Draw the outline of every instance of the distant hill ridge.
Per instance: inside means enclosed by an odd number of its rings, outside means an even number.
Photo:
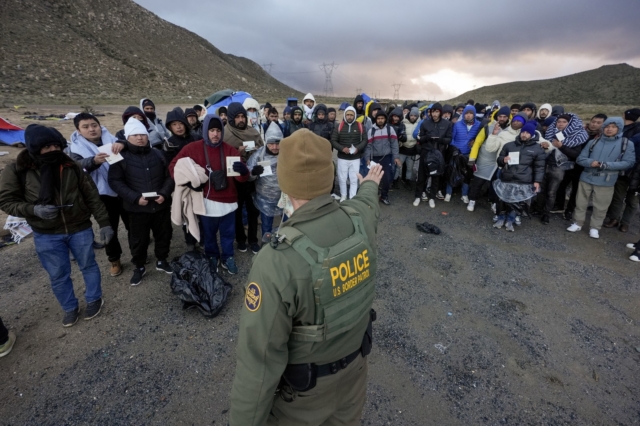
[[[131,100],[146,96],[165,99],[186,99],[190,95],[194,103],[201,103],[205,97],[218,90],[228,88],[247,91],[262,99],[272,99],[303,95],[273,78],[254,62],[248,59],[224,53],[200,36],[166,21],[130,0],[3,0],[0,22],[0,100],[19,102],[47,100],[52,103],[74,103],[86,100]]]
[[[496,99],[504,103],[526,102],[530,101],[538,104],[545,103],[611,105],[640,105],[640,69],[624,63],[613,65],[606,65],[596,69],[556,78],[543,80],[513,82],[483,87],[469,91],[449,101],[451,103],[463,102],[470,98],[480,102],[488,103]]]

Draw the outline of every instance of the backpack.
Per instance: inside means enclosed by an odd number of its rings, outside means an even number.
[[[441,152],[435,148],[433,149],[428,149],[423,159],[424,165],[427,169],[429,171],[429,175],[434,175],[439,176],[445,173],[445,161],[443,156]]]
[[[453,188],[460,186],[464,182],[466,175],[465,157],[456,151],[452,157],[449,163],[446,168],[447,179],[447,183]]]
[[[364,129],[362,123],[357,121],[356,121],[359,130],[362,135],[364,133]],[[340,133],[344,126],[344,120],[342,120],[339,125],[338,129],[338,133]]]

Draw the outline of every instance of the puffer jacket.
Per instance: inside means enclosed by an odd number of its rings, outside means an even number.
[[[166,160],[162,152],[153,149],[148,145],[144,147],[136,146],[127,141],[126,147],[121,153],[125,160],[112,164],[109,170],[109,185],[123,200],[123,206],[126,211],[138,213],[154,213],[171,207],[171,197],[174,187],[174,182],[169,173]],[[145,192],[155,192],[159,195],[162,195],[165,200],[161,205],[154,200],[150,200],[146,206],[139,205],[138,201]]]
[[[388,118],[388,124],[392,126],[394,129],[398,138],[398,142],[401,144],[407,141],[407,134],[406,127],[403,122],[402,107],[396,107],[389,113]],[[397,116],[399,120],[397,124],[392,124],[392,116]]]
[[[453,126],[451,137],[451,144],[457,148],[462,155],[468,155],[471,150],[472,144],[482,127],[482,122],[476,119],[469,129],[464,119],[464,115],[468,112],[472,112],[475,116],[476,112],[475,107],[469,105],[464,108],[463,113],[458,121]]]
[[[338,158],[346,160],[356,160],[362,157],[367,144],[367,137],[363,125],[354,120],[350,125],[344,118],[340,129],[340,124],[336,125],[331,137],[331,142],[332,148],[336,149]],[[353,145],[357,150],[357,152],[353,154],[345,154],[343,151],[344,148],[349,148]],[[355,114],[355,108],[348,106],[347,111],[353,111]]]
[[[431,149],[436,148],[443,153],[448,147],[452,140],[452,133],[453,125],[449,120],[441,119],[437,122],[435,122],[429,118],[425,118],[420,125],[417,140],[420,147],[426,149]]]
[[[404,122],[407,138],[406,142],[400,143],[399,153],[403,155],[415,155],[419,152],[417,146],[418,142],[417,139],[413,136],[415,128],[416,129],[420,123],[417,119],[413,124],[407,117],[402,121]]]
[[[310,130],[317,135],[322,137],[330,141],[334,128],[333,122],[329,122],[327,115],[327,108],[324,104],[320,104],[315,107],[313,121],[309,125],[309,130]],[[317,111],[324,111],[325,115],[325,118],[321,120],[317,118]]]
[[[579,165],[585,168],[580,177],[580,180],[595,186],[602,186],[609,187],[614,186],[618,178],[620,172],[630,169],[634,166],[636,157],[634,145],[632,141],[628,141],[626,150],[621,159],[619,159],[622,151],[623,137],[623,122],[621,117],[610,117],[603,124],[603,130],[608,124],[615,123],[618,127],[618,133],[613,137],[602,136],[593,140],[586,144],[576,161]],[[600,168],[590,167],[594,160],[603,164]]]
[[[502,175],[501,180],[505,182],[523,184],[542,183],[544,178],[545,168],[545,153],[543,148],[538,142],[539,138],[537,134],[525,142],[521,141],[519,134],[513,142],[507,143],[502,149],[497,160],[498,165],[502,168]],[[505,163],[504,158],[514,152],[520,152],[519,164],[515,165],[509,165]]]
[[[61,166],[62,177],[60,190],[56,195],[59,205],[72,205],[60,210],[60,214],[56,218],[49,220],[42,219],[34,214],[35,204],[39,197],[40,187],[40,172],[28,151],[25,149],[17,155],[16,162],[4,168],[0,176],[0,209],[10,215],[25,218],[27,222],[35,232],[46,234],[71,234],[79,232],[91,227],[91,216],[93,215],[100,227],[110,226],[109,218],[105,207],[101,200],[97,189],[91,177],[83,172],[71,158]]]

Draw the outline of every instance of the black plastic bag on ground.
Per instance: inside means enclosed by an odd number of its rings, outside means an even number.
[[[184,309],[197,308],[205,317],[212,318],[219,314],[226,302],[232,286],[224,280],[211,268],[209,260],[206,256],[198,252],[190,251],[176,258],[170,263],[173,270],[171,285],[172,292],[182,300]]]

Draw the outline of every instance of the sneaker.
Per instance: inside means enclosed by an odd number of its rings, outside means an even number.
[[[93,249],[96,250],[103,249],[107,246],[106,245],[97,241],[94,241],[92,244]]]
[[[444,200],[445,197],[443,195],[441,191],[438,191],[436,195],[436,198],[440,200]]]
[[[640,253],[636,252],[635,252],[628,258],[631,260],[635,262],[640,262]]]
[[[248,247],[246,243],[244,242],[238,242],[237,245],[237,250],[243,253],[246,252],[247,252]]]
[[[428,201],[428,196],[426,192],[422,192],[421,199],[423,201]]]
[[[418,206],[419,206],[421,199],[419,198],[415,198],[413,204],[413,206],[417,207]]]
[[[635,243],[628,243],[626,246],[627,248],[635,250],[636,248],[636,247]]]
[[[209,258],[209,265],[212,270],[216,273],[218,273],[219,269],[219,263],[220,265],[219,259],[215,258],[216,257],[213,257]]]
[[[589,234],[590,237],[595,239],[599,239],[599,233],[598,229],[592,228],[591,227]]]
[[[493,226],[494,228],[499,229],[503,227],[505,223],[505,222],[504,218],[500,218],[500,216],[496,221]]]
[[[381,202],[386,205],[390,205],[391,204],[388,198],[382,198],[381,196],[380,201]]]
[[[429,203],[430,208],[435,208],[435,200],[431,199],[430,198]]]
[[[261,247],[261,246],[256,243],[254,243],[250,245],[251,250],[253,254],[257,254],[260,251]]]
[[[226,261],[222,262],[222,267],[227,270],[230,274],[237,274],[238,272],[238,268],[233,257],[229,257]]]
[[[496,223],[499,219],[499,215],[494,215],[492,219],[493,223]]]
[[[164,272],[168,274],[172,274],[173,270],[166,260],[160,260],[156,262],[156,270]]]
[[[496,203],[491,203],[491,209],[494,215],[497,213],[497,208]]]
[[[520,217],[519,215],[515,217],[515,222],[514,222],[516,226],[521,226],[522,224],[521,219],[521,215]]]
[[[445,198],[444,196],[444,201],[446,202],[450,202],[451,198],[451,194],[446,194]]]
[[[541,219],[542,224],[547,225],[549,224],[550,220],[549,216],[546,214],[544,214]]]
[[[510,232],[514,232],[515,230],[513,224],[513,222],[506,222],[506,226],[505,227],[506,231]]]
[[[464,202],[462,203],[468,204],[469,202],[470,201],[468,196],[463,195],[461,198],[461,200]]]
[[[139,267],[141,268],[136,267],[134,270],[130,283],[133,287],[139,285],[143,277],[146,273],[146,269],[143,267]]]
[[[79,308],[76,308],[76,309],[72,311],[66,312],[65,313],[63,320],[63,327],[70,327],[74,325],[78,321],[79,317],[79,312],[80,314]]]
[[[16,336],[14,332],[10,331],[8,331],[8,340],[2,345],[0,345],[0,357],[3,357],[8,355],[11,351],[14,345],[16,340]]]
[[[116,261],[111,262],[110,271],[110,275],[113,277],[119,276],[122,272],[122,268],[120,260],[116,260]]]
[[[468,203],[467,209],[469,212],[473,212],[475,208],[475,204],[476,202],[472,200],[471,199]]]
[[[85,311],[85,315],[84,320],[90,320],[97,316],[101,311],[101,309],[104,304],[104,300],[101,298],[93,302],[89,303],[88,303]]]
[[[567,231],[570,232],[577,232],[581,230],[581,226],[580,226],[575,223],[574,223],[569,227],[568,226]]]

